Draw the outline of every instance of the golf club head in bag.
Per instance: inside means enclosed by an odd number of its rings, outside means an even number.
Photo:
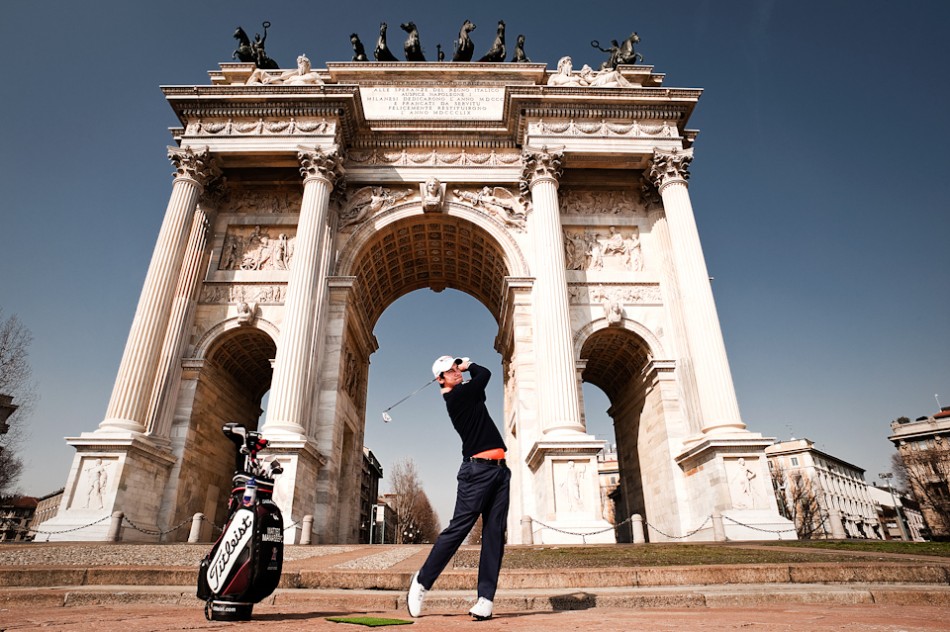
[[[267,446],[267,442],[259,433],[247,430],[238,424],[230,423],[223,427],[223,433],[238,446],[238,468],[232,479],[232,489],[228,506],[228,518],[221,535],[209,553],[200,563],[197,581],[197,597],[206,602],[205,613],[209,620],[238,621],[250,619],[254,604],[269,596],[277,587],[282,569],[283,555],[283,520],[278,506],[273,502],[274,477],[283,471],[276,459],[271,461],[269,473],[257,458],[257,452]]]

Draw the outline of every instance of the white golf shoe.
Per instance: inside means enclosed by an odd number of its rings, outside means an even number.
[[[480,596],[477,601],[468,613],[475,619],[478,620],[486,620],[492,617],[493,602]]]
[[[418,581],[418,571],[412,577],[407,597],[407,606],[410,616],[414,618],[421,616],[422,607],[427,591]]]

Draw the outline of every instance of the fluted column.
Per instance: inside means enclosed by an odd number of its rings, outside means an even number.
[[[168,156],[176,169],[173,188],[142,290],[105,418],[99,427],[99,432],[144,432],[148,421],[148,412],[160,354],[171,312],[170,307],[179,278],[192,219],[200,196],[205,187],[221,175],[207,149],[197,150],[169,147]]]
[[[263,431],[269,435],[280,434],[302,437],[306,435],[303,418],[307,388],[311,382],[309,373],[314,333],[321,330],[323,298],[326,293],[329,259],[325,251],[328,209],[330,196],[335,184],[343,175],[342,161],[335,147],[328,152],[313,148],[302,148],[298,153],[301,174],[304,180],[304,190],[296,236],[294,256],[288,281],[283,320],[278,342],[267,416]]]
[[[746,428],[741,420],[724,344],[687,185],[692,149],[671,152],[655,150],[648,176],[661,195],[666,216],[672,256],[691,362],[698,394],[702,429],[706,434]]]
[[[542,431],[546,434],[557,431],[585,432],[580,414],[579,393],[575,374],[568,300],[564,248],[551,246],[564,243],[559,211],[558,186],[561,170],[561,155],[544,147],[540,149],[525,149],[524,156],[523,186],[530,190],[533,208],[530,216],[532,239],[535,245],[533,258],[534,284],[534,324],[539,410]]]
[[[203,270],[210,222],[207,212],[199,205],[194,215],[183,259],[183,264],[171,307],[171,312],[162,348],[148,413],[147,434],[159,440],[167,440],[177,396],[177,387],[181,372],[181,360],[186,330],[191,319],[196,301],[195,293]]]

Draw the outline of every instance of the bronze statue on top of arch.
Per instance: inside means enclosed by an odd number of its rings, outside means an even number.
[[[611,46],[607,49],[601,48],[599,41],[595,40],[591,41],[591,46],[609,55],[608,59],[601,64],[600,70],[616,70],[617,66],[621,64],[635,64],[643,61],[643,56],[639,53],[635,52],[634,45],[639,43],[640,39],[637,32],[633,32],[628,38],[624,40],[623,44],[619,44],[616,40],[611,40]]]
[[[279,69],[278,63],[266,55],[265,48],[265,43],[267,36],[267,30],[272,24],[268,21],[264,21],[262,25],[264,33],[262,37],[259,33],[256,33],[253,43],[241,26],[237,27],[233,35],[238,42],[238,47],[232,54],[232,59],[236,59],[246,63],[251,62],[255,63],[256,67],[262,69]]]
[[[475,46],[469,34],[477,28],[475,24],[466,19],[460,28],[459,34],[453,41],[454,52],[451,61],[456,62],[473,62]],[[426,61],[418,28],[412,21],[399,25],[408,35],[403,47],[405,61]],[[481,57],[476,60],[479,62],[504,62],[507,52],[505,40],[505,22],[499,19],[495,38],[489,50]],[[387,42],[388,23],[382,21],[374,53],[375,60],[381,62],[399,61]],[[531,63],[524,50],[525,37],[522,33],[516,37],[516,43],[510,63]],[[353,61],[369,61],[365,52],[365,48],[357,34],[353,33],[349,38],[354,51]],[[441,43],[436,46],[438,61],[445,61],[445,55]]]

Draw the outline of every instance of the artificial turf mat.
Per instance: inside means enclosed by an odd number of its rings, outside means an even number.
[[[399,625],[412,624],[414,621],[399,619],[374,617],[368,616],[358,616],[354,617],[327,617],[328,621],[339,623],[348,623],[372,627],[378,627],[390,625]]]

